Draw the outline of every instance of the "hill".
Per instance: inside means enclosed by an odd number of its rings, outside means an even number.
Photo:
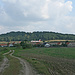
[[[10,32],[5,34],[1,34],[0,37],[0,41],[9,41],[7,42],[12,41],[17,41],[30,40],[28,41],[33,40],[40,40],[38,39],[45,40],[75,40],[75,35],[71,34],[65,34],[53,32],[46,32],[48,31],[38,32],[39,31],[31,33],[27,32],[21,32],[17,31],[19,32]]]

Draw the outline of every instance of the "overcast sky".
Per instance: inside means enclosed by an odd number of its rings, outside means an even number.
[[[40,31],[50,31],[62,33],[75,34],[75,0],[0,0],[0,34],[5,33],[12,31],[23,31],[27,32]]]

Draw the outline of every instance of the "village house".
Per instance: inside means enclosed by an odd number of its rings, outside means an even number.
[[[62,42],[58,42],[57,45],[62,45]]]
[[[13,43],[8,43],[10,44],[7,46],[12,47],[15,45]]]
[[[37,41],[33,41],[32,39],[31,44],[35,45],[36,44],[40,44],[41,40]]]
[[[51,42],[48,44],[53,45],[57,45],[57,42],[52,42],[51,44]]]
[[[50,47],[50,44],[46,43],[45,46],[46,47]]]
[[[7,44],[0,44],[0,47],[7,47]]]
[[[75,47],[75,42],[71,42],[67,44],[67,47]]]
[[[12,43],[8,43],[8,47],[12,47],[16,44],[18,43],[14,42]],[[19,43],[21,43],[20,41]]]
[[[15,45],[12,43],[8,43],[10,44],[0,44],[0,47],[13,47]]]

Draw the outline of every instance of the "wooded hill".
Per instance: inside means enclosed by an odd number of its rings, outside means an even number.
[[[75,40],[75,35],[71,34],[65,34],[53,32],[45,32],[47,31],[39,32],[38,31],[36,32],[31,33],[27,32],[21,32],[17,31],[19,32],[12,32],[4,34],[1,34],[0,37],[0,41],[9,41],[7,42],[12,41],[17,41],[30,40],[28,41],[33,40],[37,40],[41,39],[42,41],[47,40]]]

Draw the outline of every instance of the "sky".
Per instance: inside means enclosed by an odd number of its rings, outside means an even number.
[[[0,34],[1,34],[13,31],[23,31],[27,32],[40,31],[48,31],[61,33],[68,34],[75,34],[75,0],[0,0]]]

